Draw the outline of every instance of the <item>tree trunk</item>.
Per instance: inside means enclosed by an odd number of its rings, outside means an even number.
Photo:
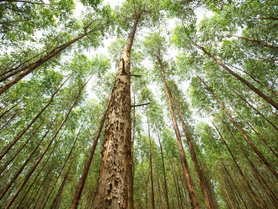
[[[212,201],[211,203],[208,193],[208,188],[207,190],[206,186],[202,172],[200,168],[196,154],[190,137],[188,132],[184,121],[178,104],[172,94],[171,93],[171,98],[172,98],[175,104],[176,108],[177,111],[186,137],[189,148],[190,154],[191,154],[191,158],[193,162],[196,172],[200,186],[205,202],[206,206],[208,209],[212,209],[213,207]]]
[[[253,80],[264,87],[269,90],[273,93],[277,95],[278,95],[278,93],[276,92],[272,89],[267,86],[258,80],[249,73],[246,71],[241,69],[234,66],[233,65],[234,68],[242,72],[243,72],[253,79]]]
[[[220,137],[224,143],[228,150],[228,151],[233,159],[234,163],[235,163],[238,170],[239,170],[240,174],[243,178],[247,185],[254,197],[258,206],[261,208],[263,208],[257,196],[249,183],[238,163],[235,157],[231,151],[226,141],[223,137],[219,130],[210,118],[208,117],[211,122],[218,133]]]
[[[71,168],[71,164],[70,167],[69,167],[67,172],[64,178],[62,183],[61,184],[59,189],[55,197],[51,206],[51,209],[54,208],[55,205],[57,204],[58,200],[62,193],[63,189],[65,185],[66,179],[67,181],[68,173],[69,175]],[[72,163],[74,161],[73,159]],[[56,208],[58,208],[57,206]]]
[[[151,141],[150,130],[149,123],[149,119],[147,115],[148,132],[149,138],[149,143],[150,159],[150,169],[151,183],[151,187],[152,191],[151,195],[152,203],[152,208],[155,209],[155,205],[154,192],[153,177],[152,161],[152,154]]]
[[[53,184],[51,189],[46,198],[41,207],[41,209],[44,208],[54,188],[58,180],[62,173],[64,168],[72,153],[74,147],[81,131],[85,121],[84,119],[83,123],[80,128],[75,139],[70,151],[60,171],[54,183]],[[74,160],[72,160],[72,162],[70,166],[70,168],[72,164]],[[75,160],[75,157],[74,158]]]
[[[235,94],[239,97],[247,104],[253,109],[261,116],[271,125],[272,125],[273,129],[274,127],[278,132],[278,128],[270,121],[259,111],[245,99],[235,91],[231,89]]]
[[[27,195],[28,195],[30,190],[36,181],[36,180],[39,176],[43,170],[44,168],[47,164],[55,149],[55,147],[53,147],[53,148],[47,159],[44,163],[42,167],[38,173],[29,187],[25,193],[25,194],[22,198],[17,208],[24,208],[23,204],[25,200],[25,204],[29,202],[28,201],[29,197],[27,200],[25,199]],[[61,135],[59,139],[57,140],[59,141],[62,135]],[[50,170],[52,170],[51,168]],[[53,165],[54,167],[54,164]]]
[[[168,192],[166,178],[165,166],[163,152],[161,143],[160,139],[160,135],[159,133],[158,126],[157,128],[157,134],[160,147],[160,149],[162,161],[163,170],[164,180],[165,193],[165,197],[167,205],[167,209],[170,209],[168,196]],[[157,126],[157,124],[155,125]]]
[[[181,162],[183,168],[184,176],[185,177],[187,190],[188,190],[190,199],[191,207],[195,209],[199,209],[199,204],[197,198],[197,197],[193,183],[191,177],[189,169],[184,151],[180,134],[177,123],[170,96],[170,93],[166,82],[164,68],[160,59],[160,58],[156,52],[156,56],[158,61],[160,65],[161,70],[164,84],[165,89],[170,110],[171,115],[176,136],[179,149],[179,153]]]
[[[95,197],[93,205],[94,209],[111,208],[115,209],[120,208],[129,209],[133,209],[132,178],[131,138],[131,121],[130,112],[131,108],[130,91],[130,57],[132,45],[139,19],[142,13],[142,11],[136,18],[133,26],[124,46],[119,60],[118,71],[116,75],[116,78],[111,96],[111,105],[107,117],[103,147],[101,164]]]
[[[14,145],[23,135],[34,123],[39,117],[42,113],[52,102],[54,98],[54,97],[58,92],[61,88],[67,81],[72,75],[70,75],[56,90],[52,95],[48,102],[40,111],[28,125],[24,128],[10,144],[2,153],[1,151],[0,157],[0,161],[6,154]]]
[[[7,167],[14,159],[19,153],[26,145],[28,143],[38,130],[45,120],[49,115],[52,111],[50,111],[44,118],[32,134],[24,143],[17,151],[12,157],[11,159],[7,161],[3,167],[1,169],[0,174],[2,174],[2,173]]]
[[[46,147],[43,151],[40,156],[34,164],[30,171],[28,173],[25,178],[10,199],[5,207],[5,209],[9,208],[12,204],[15,199],[18,195],[21,190],[29,179],[30,177],[33,173],[40,162],[47,151],[58,134],[62,127],[66,121],[70,113],[74,106],[81,94],[82,90],[92,77],[92,75],[87,81],[79,90],[79,92],[77,96],[71,106],[60,125],[51,139]]]
[[[275,49],[276,49],[277,51],[278,47],[270,45],[255,39],[249,38],[247,38],[231,34],[228,34],[228,35],[242,39],[249,41],[255,42],[263,46],[264,46]]]
[[[20,74],[20,75],[9,81],[0,87],[0,95],[2,94],[26,76],[32,72],[43,64],[48,61],[55,56],[74,43],[78,41],[90,33],[99,29],[99,27],[88,32],[82,34],[68,42],[59,46],[55,48],[46,55],[38,60],[32,63],[27,65],[20,68],[19,71],[24,71],[24,72]],[[92,22],[84,28],[84,29],[89,27],[94,21]]]
[[[0,197],[0,201],[6,193],[14,182],[18,177],[27,165],[31,159],[38,149],[40,145],[48,134],[51,128],[54,124],[59,116],[62,110],[57,114],[57,115],[55,119],[54,119],[45,133],[35,148],[29,156],[25,161],[24,163],[13,177],[10,182],[9,182],[7,186],[1,194]]]
[[[229,68],[225,65],[219,60],[207,51],[205,49],[189,39],[194,45],[200,49],[215,61],[232,75],[242,82],[243,84],[247,86],[257,94],[274,107],[278,110],[278,103],[273,100],[258,89],[255,87],[250,83],[246,80],[234,72]]]
[[[112,98],[109,98],[107,102],[107,106],[104,112],[98,128],[98,130],[95,137],[90,151],[85,165],[76,190],[75,193],[72,204],[71,209],[75,209],[78,207],[78,203],[80,199],[83,188],[88,174],[92,159],[94,155],[95,150],[98,142],[99,137],[105,121],[107,113],[109,109],[110,103],[110,99]]]
[[[254,151],[260,158],[273,174],[278,180],[278,174],[275,170],[267,160],[257,148],[253,143],[251,140],[245,133],[241,128],[237,122],[236,122],[228,111],[220,100],[214,92],[199,76],[193,71],[194,73],[207,88],[214,96],[217,100],[228,116],[232,121],[233,123],[237,128],[241,134],[245,139],[250,146]]]

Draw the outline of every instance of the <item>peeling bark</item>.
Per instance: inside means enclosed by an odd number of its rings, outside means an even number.
[[[131,118],[130,114],[131,110],[130,87],[130,59],[131,49],[139,18],[142,12],[136,18],[132,29],[127,39],[121,54],[113,90],[111,96],[111,104],[108,112],[102,153],[102,157],[98,181],[93,205],[94,209],[101,209],[108,208],[119,209],[117,208],[126,209],[133,209],[132,179],[132,168],[131,145]]]

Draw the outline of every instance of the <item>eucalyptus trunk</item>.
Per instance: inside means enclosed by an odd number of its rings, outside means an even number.
[[[135,19],[133,26],[126,41],[119,60],[118,70],[111,96],[111,104],[108,112],[102,153],[102,157],[99,176],[93,205],[94,209],[110,208],[117,209],[117,208],[132,209],[133,207],[132,178],[132,162],[133,162],[131,154],[131,114],[130,116],[131,109],[130,86],[130,60],[131,50],[137,27],[139,19],[142,13],[142,11]]]
[[[186,182],[186,187],[189,193],[190,202],[191,204],[191,208],[197,209],[199,208],[199,204],[197,198],[196,192],[193,183],[189,169],[184,151],[180,134],[176,118],[174,111],[172,102],[171,101],[170,92],[166,82],[164,68],[161,60],[158,54],[156,52],[156,57],[159,63],[161,69],[164,86],[166,93],[169,107],[176,136],[177,142],[179,149],[179,153],[184,175]]]

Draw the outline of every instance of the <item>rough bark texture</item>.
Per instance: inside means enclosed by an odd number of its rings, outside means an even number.
[[[93,205],[95,209],[111,208],[116,209],[120,208],[133,209],[132,182],[132,168],[131,145],[131,118],[130,114],[131,110],[130,87],[130,57],[131,49],[137,26],[139,15],[135,20],[133,27],[127,39],[119,60],[118,71],[116,75],[116,78],[111,96],[111,102],[107,117],[103,147],[101,164],[95,197]]]
[[[94,155],[95,150],[97,145],[100,134],[104,124],[105,120],[109,107],[110,103],[110,99],[109,99],[105,110],[99,125],[99,127],[95,137],[89,154],[85,165],[81,176],[76,190],[71,208],[71,209],[75,209],[78,207],[78,203],[80,199],[83,188],[88,174],[92,159]]]
[[[168,102],[172,119],[175,132],[178,146],[179,148],[179,153],[181,162],[183,169],[184,174],[186,181],[186,186],[189,193],[191,208],[197,209],[199,208],[199,204],[197,198],[197,197],[193,183],[191,177],[189,169],[184,151],[180,134],[177,123],[170,96],[170,93],[166,82],[164,68],[160,59],[160,58],[156,52],[156,56],[158,61],[159,62],[162,74],[164,85],[166,92]]]

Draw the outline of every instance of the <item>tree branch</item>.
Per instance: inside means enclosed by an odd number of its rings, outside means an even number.
[[[147,103],[135,105],[131,105],[131,107],[137,107],[141,106],[148,105],[151,103],[149,102]]]

